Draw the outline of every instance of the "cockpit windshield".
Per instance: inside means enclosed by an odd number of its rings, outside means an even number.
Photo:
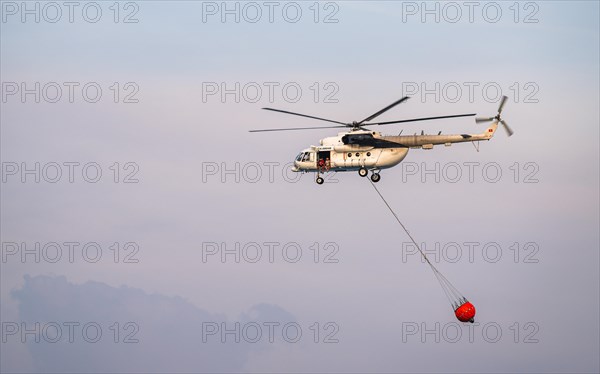
[[[302,152],[300,153],[299,153],[295,160],[298,162],[306,162],[311,161],[311,155],[314,153],[312,152]],[[315,159],[313,158],[312,158],[313,161]]]

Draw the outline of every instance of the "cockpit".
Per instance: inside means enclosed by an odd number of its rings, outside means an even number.
[[[315,159],[315,153],[314,151],[310,151],[306,150],[308,151],[303,151],[299,153],[295,159],[294,164],[294,168],[291,170],[298,171],[302,169],[308,168],[310,164],[307,163],[314,163]]]

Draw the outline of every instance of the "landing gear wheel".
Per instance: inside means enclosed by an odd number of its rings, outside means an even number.
[[[317,177],[316,179],[316,183],[320,185],[324,183],[324,179],[321,177]]]
[[[382,177],[378,174],[380,173],[373,173],[371,176],[371,178],[372,182],[377,183],[381,178]]]
[[[364,168],[360,168],[362,169],[359,169],[358,174],[362,177],[366,177],[368,174],[368,170]]]

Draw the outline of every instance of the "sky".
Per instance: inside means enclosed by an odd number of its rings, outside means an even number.
[[[0,44],[1,105],[0,276],[0,372],[598,372],[600,368],[600,276],[599,239],[600,8],[598,2],[402,2],[384,1],[286,2],[109,1],[62,3],[1,1]],[[410,150],[401,165],[382,171],[378,188],[438,269],[477,307],[476,324],[458,323],[437,281],[369,183],[354,172],[330,174],[317,186],[313,174],[295,174],[288,169],[299,151],[337,133],[336,129],[259,133],[247,130],[327,125],[318,121],[260,110],[269,107],[346,122],[362,119],[406,95],[411,99],[380,116],[381,121],[464,113],[495,116],[501,95],[510,97],[501,115],[516,133],[509,138],[501,128],[489,142]],[[475,134],[486,128],[469,117],[371,128],[382,133]]]

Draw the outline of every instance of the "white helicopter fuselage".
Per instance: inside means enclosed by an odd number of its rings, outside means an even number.
[[[378,132],[361,130],[341,133],[334,137],[325,138],[320,141],[321,145],[305,149],[296,157],[292,171],[299,172],[354,171],[363,169],[376,171],[393,167],[399,164],[407,155],[410,148],[432,149],[436,145],[442,145],[449,146],[453,143],[481,141],[491,139],[497,127],[497,122],[480,134],[439,135],[427,135],[383,136]]]
[[[292,170],[296,172],[339,171],[356,171],[362,168],[370,170],[377,170],[390,168],[397,165],[406,157],[409,149],[404,147],[392,148],[377,148],[370,146],[342,145],[344,146],[312,146],[302,151],[295,160]],[[318,155],[324,152],[329,152],[329,160],[325,159],[325,163],[322,168],[318,166]]]

